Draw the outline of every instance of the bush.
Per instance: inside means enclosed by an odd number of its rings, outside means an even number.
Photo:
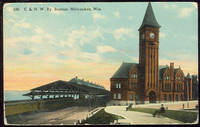
[[[114,122],[114,120],[122,119],[123,117],[111,114],[110,114],[104,111],[106,110],[102,109],[101,110],[92,116],[93,117],[87,118],[87,119],[82,121],[82,124],[88,123],[89,124],[111,124],[109,123]]]
[[[184,122],[185,123],[192,123],[196,121],[198,113],[196,112],[179,111],[172,110],[165,110],[165,113],[161,113],[160,115],[173,119]],[[135,111],[147,113],[153,114],[159,109],[144,108],[132,108],[131,111]]]
[[[169,118],[181,121],[185,123],[192,123],[196,121],[198,113],[197,112],[193,112],[179,111],[169,110],[164,113],[162,115],[166,117],[170,117]]]

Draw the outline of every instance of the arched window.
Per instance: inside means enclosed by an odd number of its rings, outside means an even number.
[[[167,75],[166,78],[166,80],[169,80],[169,75]]]
[[[137,79],[137,74],[135,73],[134,72],[131,76],[131,78],[136,79]]]

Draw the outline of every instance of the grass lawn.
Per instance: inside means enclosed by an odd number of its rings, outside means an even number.
[[[86,119],[87,120],[82,121],[83,124],[87,123],[90,124],[111,124],[109,123],[114,122],[114,120],[123,119],[125,119],[123,117],[111,114],[110,114],[104,111],[106,110],[102,109],[100,111],[95,114],[91,117]]]
[[[192,123],[196,121],[198,113],[196,112],[191,112],[181,111],[169,110],[165,110],[165,113],[162,113],[161,115],[169,118],[184,122],[185,123]],[[129,110],[131,111],[135,111],[147,113],[153,114],[156,110],[157,110],[159,109],[144,108],[133,108]]]

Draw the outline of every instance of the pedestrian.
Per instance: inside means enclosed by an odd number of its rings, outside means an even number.
[[[161,104],[160,112],[163,113],[165,112],[165,109],[163,104]]]
[[[184,110],[184,103],[182,106]]]

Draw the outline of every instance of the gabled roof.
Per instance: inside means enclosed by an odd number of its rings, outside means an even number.
[[[44,94],[43,91],[48,91],[48,93],[53,94],[60,94],[64,92],[62,91],[68,92],[68,93],[72,92],[76,93],[77,92],[81,94],[91,94],[95,95],[100,94],[98,95],[106,94],[110,93],[102,86],[96,85],[96,87],[93,86],[96,84],[92,84],[88,85],[89,83],[86,86],[86,83],[82,81],[77,82],[73,81],[76,79],[74,78],[68,82],[66,81],[58,80],[54,82],[49,83],[45,85],[31,89],[31,92],[23,95],[25,96],[29,96],[33,94],[35,95],[39,95]]]
[[[162,80],[163,79],[163,75],[167,68],[169,68],[170,69],[168,65],[163,65],[165,66],[161,65],[159,67],[159,80]],[[179,68],[174,68],[173,73],[174,71],[174,75],[176,75],[176,73],[177,73]],[[180,71],[184,74],[182,70]],[[191,77],[190,76],[190,78],[191,78]]]
[[[159,80],[162,80],[163,79],[163,75],[166,69],[169,68],[168,65],[160,65],[159,68]]]
[[[142,24],[139,29],[139,30],[143,28],[144,26],[148,26],[153,27],[160,28],[160,26],[157,21],[154,15],[154,14],[150,1],[148,5],[148,6],[146,10],[146,11]]]
[[[179,68],[174,68],[174,74],[176,74],[178,72]],[[184,74],[182,70],[180,71]]]
[[[118,70],[117,70],[111,78],[129,78],[129,73],[131,70],[131,68],[138,65],[137,63],[122,63]]]

